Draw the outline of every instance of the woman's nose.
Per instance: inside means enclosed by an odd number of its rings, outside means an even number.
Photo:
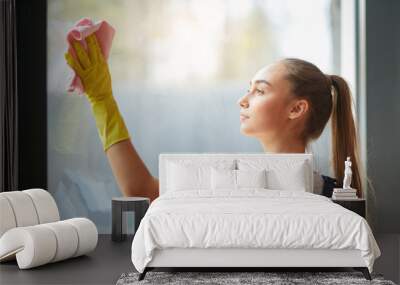
[[[246,95],[242,96],[242,97],[238,99],[237,103],[240,107],[244,107],[248,106],[247,95]]]

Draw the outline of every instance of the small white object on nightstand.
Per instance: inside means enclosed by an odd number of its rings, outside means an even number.
[[[345,162],[345,167],[343,184],[343,188],[334,188],[332,195],[332,199],[337,200],[354,200],[358,199],[357,194],[357,190],[351,187],[352,173],[351,167],[352,163],[349,156],[347,159]]]
[[[358,199],[357,194],[357,190],[353,188],[349,189],[338,188],[334,188],[332,195],[332,199],[339,200],[354,200]]]
[[[351,167],[352,163],[349,156],[348,158],[347,156],[347,160],[345,162],[344,181],[343,179],[343,189],[351,189],[351,188],[352,172]]]

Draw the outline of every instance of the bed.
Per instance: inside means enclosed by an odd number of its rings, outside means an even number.
[[[297,267],[350,267],[362,271],[366,279],[371,279],[374,261],[381,253],[368,224],[363,217],[333,202],[325,196],[313,194],[313,154],[229,153],[162,153],[159,157],[159,168],[160,196],[151,203],[134,236],[131,254],[133,264],[140,274],[139,280],[143,279],[147,271],[157,268],[205,267],[210,268],[225,267],[236,268],[242,272],[244,268]]]

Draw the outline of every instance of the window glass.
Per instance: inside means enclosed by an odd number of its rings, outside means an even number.
[[[158,155],[162,152],[263,152],[262,148],[257,139],[240,134],[239,106],[236,101],[246,92],[250,80],[257,70],[281,57],[298,57],[312,62],[326,73],[338,72],[340,58],[339,43],[338,1],[324,0],[305,1],[289,0],[273,1],[239,0],[171,0],[167,1],[155,0],[48,0],[48,183],[50,192],[54,195],[63,218],[86,216],[96,223],[100,233],[109,233],[111,229],[111,197],[121,196],[101,144],[89,103],[84,96],[67,94],[66,87],[72,72],[65,62],[63,54],[66,50],[66,33],[80,18],[89,17],[94,21],[106,20],[116,29],[109,60],[114,95],[132,138],[132,143],[154,177],[158,177]],[[317,168],[328,176],[329,140],[330,129],[328,125],[315,149],[318,153]]]

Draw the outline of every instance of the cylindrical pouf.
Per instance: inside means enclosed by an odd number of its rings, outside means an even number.
[[[46,227],[52,230],[56,237],[57,243],[57,247],[56,254],[50,262],[56,262],[62,260],[67,259],[73,256],[76,252],[78,248],[78,240],[79,240],[77,231],[75,229],[71,224],[64,221],[57,221],[59,222],[47,223],[40,226]]]
[[[58,208],[54,199],[51,194],[47,191],[39,188],[35,188],[31,189],[25,190],[21,192],[28,194],[32,200],[36,209],[39,221],[39,224],[49,223],[59,221],[60,219]]]
[[[88,219],[84,218],[75,218],[67,220],[25,227],[19,227],[8,230],[0,239],[0,261],[5,261],[16,257],[18,265],[20,269],[27,269],[45,264],[83,255],[95,249],[98,239],[98,234],[97,229],[94,223]]]
[[[73,257],[85,254],[95,249],[98,239],[98,232],[96,227],[94,223],[90,220],[86,218],[74,218],[63,221],[69,223],[74,226],[78,234],[78,248],[76,252]]]
[[[50,228],[44,227],[41,225],[35,225],[37,226],[19,227],[11,229],[4,234],[0,239],[0,258],[7,259],[7,255],[13,255],[16,253],[17,262],[20,269],[26,269],[42,265],[51,262],[55,255],[57,250],[57,242],[55,234]]]
[[[10,229],[15,228],[16,226],[16,222],[12,207],[8,199],[1,195],[1,192],[0,195],[0,238],[6,232]]]
[[[15,217],[17,227],[31,226],[39,223],[38,216],[34,205],[32,200],[29,195],[21,191],[12,191],[8,192],[4,192],[0,195],[4,197],[9,201]]]

